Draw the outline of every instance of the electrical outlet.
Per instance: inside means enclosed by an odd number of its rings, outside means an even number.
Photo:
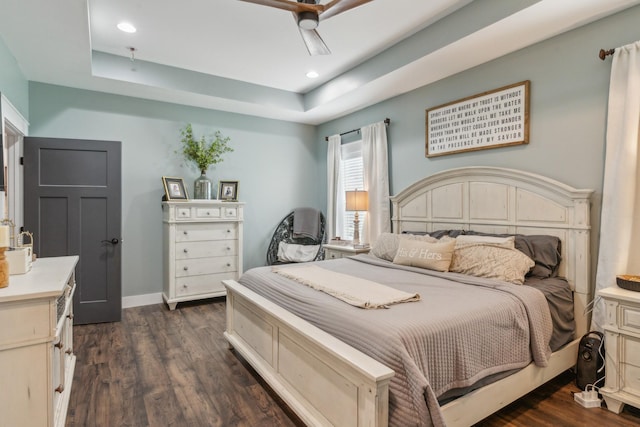
[[[598,394],[594,389],[589,391],[583,391],[578,393],[574,393],[574,400],[582,406],[586,408],[592,408],[601,406],[602,400],[598,398]]]

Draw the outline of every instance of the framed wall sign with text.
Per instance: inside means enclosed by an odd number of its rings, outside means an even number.
[[[529,140],[529,98],[530,80],[521,82],[431,108],[426,110],[426,157],[432,157],[456,153],[513,145],[528,144]]]

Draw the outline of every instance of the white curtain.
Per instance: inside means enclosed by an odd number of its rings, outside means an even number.
[[[343,216],[336,212],[344,212],[344,200],[341,179],[341,135],[333,135],[328,138],[327,171],[328,180],[327,185],[328,190],[326,223],[325,227],[326,241],[328,242],[335,236],[336,230],[343,230]]]
[[[363,243],[374,243],[381,232],[391,232],[390,219],[389,183],[388,170],[388,155],[386,126],[384,122],[380,122],[361,128],[363,148],[364,176],[364,186],[369,194],[369,208],[364,220],[361,239]]]
[[[606,139],[606,152],[600,232],[600,243],[596,279],[596,291],[611,286],[616,286],[615,275],[626,274],[640,275],[640,163],[638,147],[640,138],[640,41],[617,49],[613,57],[610,82]],[[592,329],[601,331],[604,324],[604,305],[596,298],[592,319]]]

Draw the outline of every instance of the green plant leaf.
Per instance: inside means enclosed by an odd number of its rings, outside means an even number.
[[[230,137],[224,137],[220,131],[216,131],[213,138],[208,141],[203,135],[200,139],[196,139],[193,134],[192,126],[189,122],[181,131],[182,153],[186,160],[194,163],[201,172],[205,173],[210,166],[222,162],[224,154],[235,151],[229,145]]]

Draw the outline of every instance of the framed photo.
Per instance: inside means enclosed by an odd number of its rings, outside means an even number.
[[[231,201],[236,201],[238,198],[238,181],[219,181],[219,193],[218,197],[220,200]]]
[[[188,200],[188,195],[182,178],[168,177],[163,176],[162,180],[165,192],[166,200],[181,200],[185,201]]]

